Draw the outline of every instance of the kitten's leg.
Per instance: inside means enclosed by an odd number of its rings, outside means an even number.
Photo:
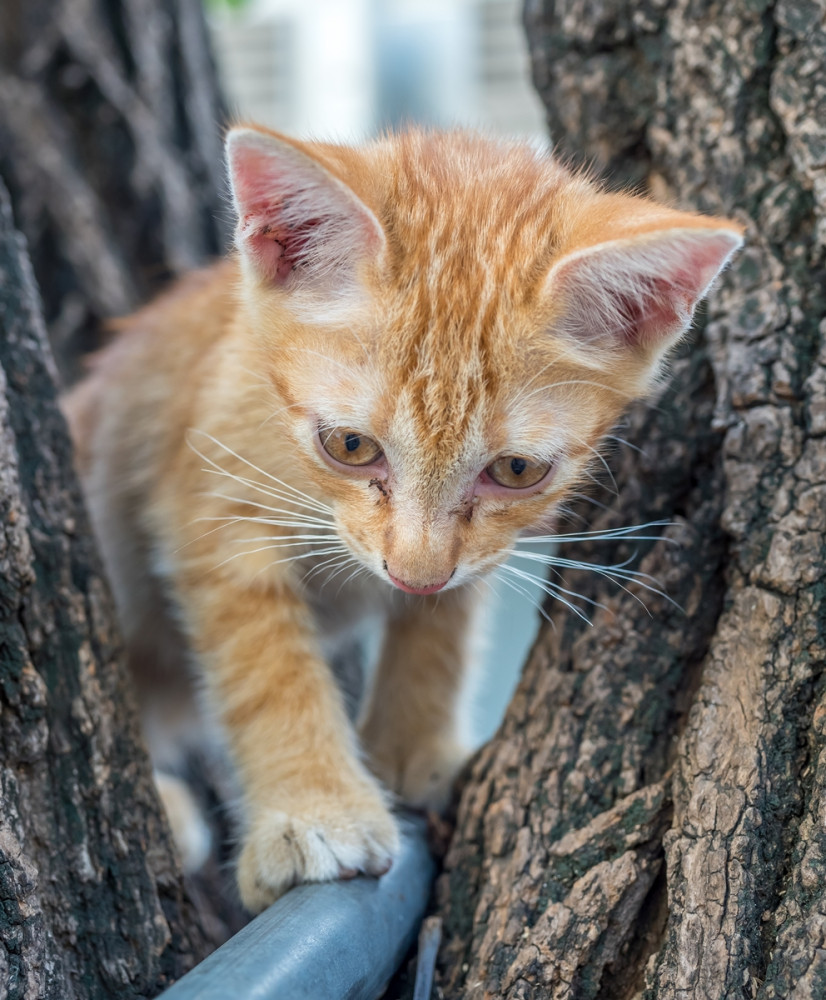
[[[399,615],[390,620],[370,698],[359,729],[373,768],[383,782],[411,806],[441,809],[447,804],[453,779],[469,754],[463,722],[463,698],[473,630],[473,612],[479,598],[464,587],[447,593],[409,599]]]
[[[245,589],[214,577],[188,580],[178,591],[186,596],[194,644],[203,661],[208,690],[224,726],[243,789],[246,821],[237,875],[243,903],[251,910],[259,911],[297,882],[333,879],[360,871],[379,875],[388,869],[398,848],[398,831],[379,786],[359,759],[356,741],[331,672],[316,651],[311,616],[304,602],[285,585],[276,592]]]
[[[165,809],[170,826],[179,854],[182,868],[185,873],[192,873],[198,871],[208,858],[212,843],[212,834],[188,785],[180,778],[155,770],[154,775],[155,785]]]

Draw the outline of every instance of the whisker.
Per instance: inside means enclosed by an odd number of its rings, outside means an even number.
[[[518,557],[544,563],[548,565],[558,565],[570,568],[582,568],[599,565],[603,568],[614,568],[620,570],[624,569],[637,555],[636,551],[621,563],[611,564],[607,566],[586,561],[566,558],[551,553],[524,551],[517,549],[512,549],[512,554]],[[632,540],[637,541],[649,540],[658,541],[657,536],[635,536]]]
[[[625,569],[624,567],[630,559],[623,563],[612,566],[602,566],[598,564],[575,560],[554,558],[552,562],[546,562],[554,572],[558,572],[556,566],[586,572],[595,573],[608,579],[634,599],[651,615],[650,609],[640,598],[619,581],[623,580],[629,583],[633,583],[650,593],[660,596],[678,610],[683,611],[682,607],[664,591],[656,578],[644,572]],[[530,553],[524,553],[523,556],[529,557]]]
[[[601,502],[590,495],[585,493],[578,492],[570,494],[571,497],[575,499],[579,499],[587,502],[605,511],[610,509],[608,505]]]
[[[329,544],[331,539],[339,539],[338,535],[334,533],[322,534],[290,535],[285,536],[275,535],[269,535],[244,538],[231,539],[229,544],[246,544],[252,542],[256,542],[263,541],[272,543],[271,547],[290,545],[305,545],[309,542],[311,544],[316,541],[325,544]]]
[[[276,560],[268,564],[266,568],[279,564],[326,554],[339,551],[339,546],[315,551],[306,552]],[[244,556],[248,556],[272,549],[283,547],[279,545],[265,545],[251,550],[234,553],[217,564],[213,569],[217,569],[235,560]]]
[[[652,575],[636,570],[630,570],[625,568],[635,555],[624,562],[607,566],[580,560],[563,559],[555,558],[554,565],[575,570],[581,570],[589,572],[595,572],[620,578],[640,582],[642,586],[644,581],[650,581],[659,587],[659,582]]]
[[[187,434],[187,444],[195,453],[210,465],[227,475],[231,475],[216,462],[205,455],[196,447],[192,443],[189,439],[192,434],[201,434],[222,449],[268,479],[276,483],[283,488],[299,496],[312,506],[319,507],[331,512],[330,508],[287,483],[284,482],[248,460],[207,432],[192,427]]]
[[[513,548],[510,553],[514,556],[541,563],[555,569],[559,567],[587,572],[593,572],[619,580],[624,579],[630,582],[637,582],[646,589],[669,599],[667,594],[662,591],[658,580],[650,574],[637,570],[630,570],[626,568],[637,556],[636,552],[631,554],[627,559],[620,563],[605,565],[589,562],[582,560],[570,559],[544,553],[523,552]],[[652,540],[658,540],[655,536]]]
[[[351,580],[358,576],[363,572],[367,572],[367,568],[362,565],[363,564],[358,563],[355,570],[341,583],[336,593],[337,597],[344,586]]]
[[[608,610],[605,606],[596,600],[578,592],[568,589],[560,584],[554,583],[546,578],[537,576],[525,570],[509,566],[508,569],[519,574],[524,579],[532,581],[535,585],[541,589],[550,588],[555,592],[549,596],[558,596],[556,592],[563,593],[573,598],[577,598],[593,606],[604,610]]]
[[[590,445],[582,438],[569,432],[570,436],[581,444],[595,456],[600,461],[608,475],[613,486],[613,492],[617,497],[619,494],[618,486],[612,471],[605,458],[597,449]],[[598,483],[598,480],[593,480]]]
[[[331,565],[342,565],[347,564],[353,557],[345,547],[342,555],[341,552],[309,569],[302,577],[302,583],[307,584],[312,578],[326,567]]]
[[[513,581],[507,579],[506,577],[499,575],[503,567],[499,566],[492,573],[493,578],[526,599],[539,613],[545,621],[549,622],[554,630],[556,630],[556,625],[544,609],[541,602],[525,588]]]
[[[556,514],[567,519],[575,519],[587,525],[589,522],[587,517],[564,504],[559,504],[556,508]]]
[[[298,527],[308,529],[335,528],[335,523],[324,519],[306,517],[302,515],[296,515],[302,519],[295,522],[261,516],[239,515],[222,515],[220,516],[203,516],[193,519],[192,523],[218,521],[229,523],[239,523],[244,522],[282,526]]]
[[[201,470],[209,474],[227,478],[243,486],[248,487],[259,493],[271,499],[281,501],[298,508],[302,508],[323,515],[329,515],[332,511],[320,505],[312,506],[295,497],[273,489],[266,485],[262,485],[247,477],[238,476],[222,470],[205,469]],[[252,504],[259,504],[259,501],[249,498],[241,502]],[[313,516],[300,514],[297,510],[295,515],[302,516]]]
[[[606,571],[600,574],[611,580],[619,587],[640,603],[650,615],[650,611],[641,598],[623,584],[620,580],[635,584],[646,591],[663,599],[675,609],[685,614],[685,609],[663,589],[653,577],[649,577],[656,585],[645,583],[644,574],[634,576],[628,575],[615,575]],[[600,572],[595,567],[592,571]]]
[[[328,576],[322,585],[322,589],[335,579],[335,577],[346,570],[351,563],[355,563],[360,565],[352,554],[349,554],[349,558],[346,560]],[[341,585],[336,593],[336,597],[340,593]]]
[[[668,595],[654,587],[649,586],[639,579],[632,579],[628,577],[619,577],[607,572],[602,572],[599,566],[591,564],[583,564],[580,568],[588,571],[595,572],[609,579],[621,590],[627,594],[639,604],[645,610],[649,617],[653,617],[651,611],[642,599],[619,581],[624,578],[630,582],[636,582],[638,585],[651,592],[662,596],[676,607],[680,607]]]
[[[238,517],[232,518],[229,517],[225,518],[221,518],[225,523],[219,524],[185,543],[174,550],[177,553],[217,531],[244,520],[244,518]],[[197,518],[189,523],[194,524],[200,521],[219,520],[216,518]]]
[[[314,504],[308,503],[296,497],[274,489],[267,484],[262,484],[248,477],[239,476],[221,468],[205,469],[201,470],[209,474],[228,478],[242,485],[250,487],[256,491],[274,499],[281,500],[288,503],[324,514],[331,513],[331,509],[322,504]]]
[[[309,529],[327,527],[335,528],[334,524],[325,520],[313,518],[295,522],[270,518],[238,516],[207,517],[203,516],[192,520],[189,524],[195,524],[201,522],[221,522],[212,528],[191,539],[175,549],[176,553],[212,534],[227,527],[244,522],[259,523],[281,527],[300,528]],[[250,541],[265,540],[263,536],[245,540]],[[239,543],[241,539],[233,539],[231,543]],[[332,537],[334,533],[327,537]],[[303,515],[297,515],[303,518]],[[322,537],[319,533],[318,537]]]
[[[283,509],[271,507],[258,501],[252,501],[247,498],[239,497],[216,492],[211,492],[206,495],[219,499],[259,507],[260,509],[268,511],[275,514],[286,513],[292,516],[292,512],[285,512]],[[295,515],[301,517],[306,515]]]
[[[528,388],[546,371],[550,368],[554,366],[557,362],[555,360],[546,364],[540,369],[532,376],[524,387],[524,390]]]
[[[612,540],[623,539],[632,541],[638,538],[644,540],[666,541],[676,544],[676,540],[667,538],[661,535],[655,536],[634,536],[633,532],[646,530],[651,528],[672,526],[675,522],[667,520],[656,520],[639,525],[625,526],[607,529],[599,529],[569,533],[557,533],[549,535],[535,535],[518,538],[518,544],[546,544],[550,542],[585,542],[599,540]]]
[[[294,556],[284,558],[271,561],[261,568],[255,575],[256,577],[275,566],[283,563],[292,562],[302,559],[324,555],[333,552],[339,552],[339,549],[331,549],[319,552],[308,552]]]
[[[595,485],[601,489],[605,489],[615,497],[619,496],[618,488],[614,479],[609,470],[609,474],[614,486],[610,486],[603,480],[602,480],[586,465],[581,472],[590,479]],[[598,453],[592,448],[588,449],[598,455]]]
[[[567,595],[584,601],[592,606],[607,610],[605,606],[596,600],[578,592],[568,589],[560,584],[556,584],[544,577],[537,576],[521,569],[517,571],[525,578],[533,581],[535,585],[544,590],[546,586]],[[562,580],[562,575],[555,570],[554,571]],[[515,567],[508,567],[513,571]]]
[[[563,589],[547,581],[541,581],[541,579],[509,565],[506,564],[501,566],[501,570],[512,574],[522,579],[528,580],[542,589],[548,588],[547,593],[565,605],[587,624],[592,625],[591,621],[581,610],[554,591]]]
[[[645,450],[633,444],[624,438],[617,435],[603,435],[603,440],[612,440],[629,448],[644,457],[647,457]]]

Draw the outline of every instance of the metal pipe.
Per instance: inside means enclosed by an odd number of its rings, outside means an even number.
[[[402,849],[391,870],[379,879],[361,877],[348,881],[299,885],[286,894],[163,994],[162,1000],[377,1000],[417,936],[436,869],[425,842],[426,823],[420,816],[402,820]]]

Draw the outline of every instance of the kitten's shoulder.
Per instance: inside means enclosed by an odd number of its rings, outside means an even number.
[[[207,347],[225,334],[237,308],[238,265],[234,259],[227,259],[189,273],[179,278],[160,294],[136,312],[109,322],[112,338],[106,346],[91,357],[88,364],[91,375],[109,380],[125,362],[134,367],[146,363],[155,369],[174,369],[192,355],[202,356]]]
[[[238,265],[234,259],[220,261],[182,276],[146,305],[133,313],[109,322],[110,341],[87,359],[87,376],[62,396],[61,407],[68,421],[75,444],[79,469],[84,472],[91,460],[87,446],[100,426],[104,413],[121,412],[142,405],[157,406],[159,401],[170,398],[169,385],[177,385],[180,397],[185,387],[192,385],[198,367],[210,346],[221,339],[231,325],[237,306]]]
[[[179,278],[146,305],[130,315],[112,321],[110,328],[118,335],[161,330],[177,339],[185,335],[192,328],[198,328],[200,338],[210,340],[221,334],[236,308],[239,273],[237,261],[232,257],[188,273]]]

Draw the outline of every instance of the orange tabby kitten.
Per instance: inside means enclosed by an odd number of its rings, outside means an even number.
[[[400,844],[389,793],[414,806],[441,806],[466,750],[461,728],[462,693],[479,596],[472,583],[503,561],[520,533],[549,517],[582,479],[597,440],[616,422],[625,404],[653,386],[665,354],[688,327],[695,307],[741,240],[739,225],[671,210],[634,195],[611,194],[528,146],[466,134],[408,132],[354,148],[290,140],[258,127],[232,129],[226,145],[237,217],[237,255],[189,278],[129,320],[67,402],[89,503],[118,600],[133,662],[163,673],[179,658],[176,619],[200,665],[209,703],[219,718],[243,788],[244,830],[237,874],[242,900],[258,911],[296,882],[387,870]],[[355,732],[327,663],[332,650],[365,616],[381,616],[387,627],[376,677]]]

